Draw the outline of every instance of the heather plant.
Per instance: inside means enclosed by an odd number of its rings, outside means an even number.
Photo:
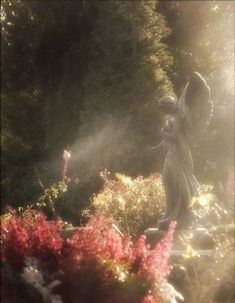
[[[114,218],[120,228],[123,232],[133,236],[140,235],[147,228],[156,225],[158,219],[165,207],[165,195],[162,180],[159,174],[154,174],[145,179],[141,176],[133,179],[124,175],[116,174],[116,180],[111,179],[108,172],[105,171],[100,174],[104,181],[104,187],[98,194],[93,196],[90,207],[84,211],[84,215],[90,215],[93,209],[113,218]]]
[[[129,237],[123,237],[114,227],[112,219],[107,218],[100,214],[93,216],[85,227],[76,229],[72,235],[65,237],[63,223],[59,221],[48,222],[43,214],[30,210],[20,215],[12,210],[11,215],[2,221],[1,228],[2,253],[1,258],[2,268],[4,269],[3,302],[20,302],[14,298],[25,296],[25,301],[46,302],[56,302],[73,303],[77,302],[88,303],[98,302],[103,303],[156,303],[175,302],[176,297],[180,296],[167,281],[171,268],[168,263],[175,223],[172,223],[165,237],[151,251],[146,242],[145,236],[141,236],[134,244]],[[38,301],[33,299],[38,292]],[[32,290],[26,293],[26,289]],[[22,288],[24,284],[28,287]]]
[[[21,270],[24,263],[25,257],[35,257],[41,259],[50,265],[56,262],[63,243],[62,239],[60,235],[63,229],[63,221],[54,221],[48,222],[44,214],[35,210],[29,209],[20,214],[17,214],[17,210],[13,210],[9,210],[8,216],[2,219],[1,226],[1,240],[2,244],[1,251],[1,255],[2,261],[5,261],[17,270]]]

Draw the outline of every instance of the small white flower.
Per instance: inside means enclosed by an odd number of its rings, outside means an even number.
[[[164,303],[176,303],[179,301],[177,300],[184,301],[184,299],[182,295],[178,292],[176,290],[172,285],[166,282],[165,282],[162,284],[161,291],[163,295]]]
[[[44,279],[41,272],[37,269],[37,260],[33,258],[26,258],[25,264],[26,262],[26,266],[23,270],[23,272],[21,275],[22,277],[25,281],[26,282],[33,285],[33,286],[39,290],[42,288],[44,283]]]
[[[57,280],[52,281],[49,285],[45,285],[45,281],[43,276],[40,270],[38,270],[38,263],[37,259],[33,258],[26,258],[25,262],[26,266],[23,270],[23,272],[21,276],[25,282],[31,285],[41,293],[45,302],[58,303],[63,303],[63,302],[60,296],[58,295],[51,294],[52,291],[54,287],[58,286],[61,282]]]
[[[124,210],[125,209],[125,205],[126,203],[124,199],[120,196],[117,198],[118,204],[119,202],[120,209]]]

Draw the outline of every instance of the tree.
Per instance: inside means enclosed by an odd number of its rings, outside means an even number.
[[[153,168],[153,160],[148,163],[143,151],[145,147],[159,140],[157,130],[161,122],[162,117],[158,110],[157,101],[164,93],[173,93],[172,85],[167,75],[173,60],[162,40],[170,31],[167,27],[164,19],[155,9],[154,1],[89,1],[82,0],[69,2],[45,1],[2,1],[2,72],[4,76],[2,82],[2,112],[3,172],[2,178],[3,186],[3,200],[23,201],[34,198],[39,187],[34,174],[34,166],[38,167],[45,183],[57,175],[60,168],[59,158],[63,149],[70,145],[74,154],[73,170],[83,180],[88,180],[104,167],[116,170],[120,170],[131,174],[144,173]],[[27,175],[27,180],[22,185],[22,178]]]
[[[211,97],[214,104],[214,112],[208,132],[201,143],[197,147],[194,152],[194,156],[197,173],[204,182],[216,183],[226,181],[228,166],[233,166],[234,144],[234,54],[234,3],[230,1],[160,1],[158,4],[158,9],[166,18],[168,25],[171,29],[171,34],[164,41],[168,46],[174,58],[173,73],[169,75],[176,91],[180,92],[183,85],[192,71],[197,71],[206,77],[208,83],[211,89]]]

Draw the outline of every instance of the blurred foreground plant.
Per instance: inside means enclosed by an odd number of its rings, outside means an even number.
[[[191,223],[187,230],[183,230],[179,231],[178,237],[182,243],[182,251],[185,251],[178,257],[174,257],[173,261],[175,265],[175,269],[171,272],[174,283],[184,295],[186,302],[197,303],[233,303],[235,299],[234,280],[235,276],[234,267],[235,263],[234,254],[234,211],[228,207],[230,203],[224,203],[217,198],[212,192],[212,186],[204,185],[200,196],[194,199],[193,204],[194,210],[197,215],[197,220]]]
[[[171,268],[168,263],[169,256],[172,245],[172,241],[175,223],[172,223],[165,237],[156,245],[155,249],[151,250],[145,241],[145,236],[141,236],[134,245],[129,237],[122,237],[113,226],[113,221],[100,214],[94,215],[85,227],[77,229],[69,237],[65,237],[63,232],[64,228],[63,222],[57,221],[48,222],[41,213],[29,210],[19,216],[13,210],[7,218],[3,219],[1,226],[1,232],[2,252],[1,257],[3,285],[3,303],[24,302],[36,302],[93,303],[97,302],[102,303],[159,303],[176,302],[176,296],[181,297],[167,281]]]

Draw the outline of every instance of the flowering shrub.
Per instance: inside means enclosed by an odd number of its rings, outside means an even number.
[[[106,218],[102,215],[95,215],[89,222],[85,228],[78,231],[70,238],[66,242],[61,260],[61,268],[67,273],[62,284],[63,285],[66,297],[71,296],[68,302],[75,302],[74,297],[79,298],[81,302],[97,302],[97,298],[102,302],[141,302],[165,302],[165,293],[161,291],[167,283],[166,279],[170,271],[170,267],[167,262],[172,244],[172,240],[175,223],[172,224],[167,234],[163,240],[159,242],[154,250],[150,250],[146,242],[145,236],[140,237],[138,241],[133,245],[129,238],[124,238],[114,229],[112,220]],[[67,289],[74,284],[73,290],[77,291],[76,296],[74,293],[68,294]],[[79,283],[80,287],[76,288]]]
[[[10,264],[16,268],[21,268],[24,262],[24,258],[27,256],[34,256],[51,263],[55,261],[62,247],[63,242],[61,236],[61,232],[63,227],[63,223],[59,221],[57,222],[48,222],[44,214],[31,210],[24,211],[22,215],[18,216],[15,210],[13,210],[8,214],[10,215],[1,221],[1,233],[2,247],[1,256],[3,261],[5,260]]]
[[[106,303],[158,303],[169,302],[169,293],[163,290],[170,287],[166,280],[171,268],[168,263],[175,223],[172,223],[165,237],[156,245],[155,249],[151,250],[145,240],[145,236],[141,236],[134,245],[128,237],[122,237],[114,227],[112,220],[98,214],[91,218],[86,226],[77,230],[70,237],[64,238],[62,222],[47,222],[43,214],[29,211],[20,216],[13,212],[8,218],[3,220],[1,227],[2,245],[2,265],[10,267],[15,273],[17,278],[15,283],[24,283],[41,292],[42,302],[46,302],[44,296],[56,297],[58,302],[71,303],[91,303],[95,302]],[[7,288],[2,292],[9,295],[5,302],[11,303],[16,301],[10,299],[12,283],[4,283]],[[37,266],[28,264],[29,258],[36,258]],[[6,274],[4,280],[10,279]],[[50,285],[50,289],[46,289],[46,285]],[[29,296],[26,301],[33,300]],[[30,281],[36,279],[37,283]],[[57,285],[53,289],[52,295],[52,286]],[[51,303],[56,301],[51,299]]]
[[[156,225],[159,216],[163,213],[165,205],[165,195],[161,177],[157,173],[147,178],[139,177],[135,179],[119,174],[116,174],[117,181],[109,179],[107,171],[100,174],[104,181],[104,188],[101,192],[94,196],[91,202],[91,207],[108,216],[114,218],[116,222],[118,222],[121,229],[126,233],[133,236],[142,234],[145,229],[154,225]],[[84,214],[90,213],[90,209],[87,209]]]

